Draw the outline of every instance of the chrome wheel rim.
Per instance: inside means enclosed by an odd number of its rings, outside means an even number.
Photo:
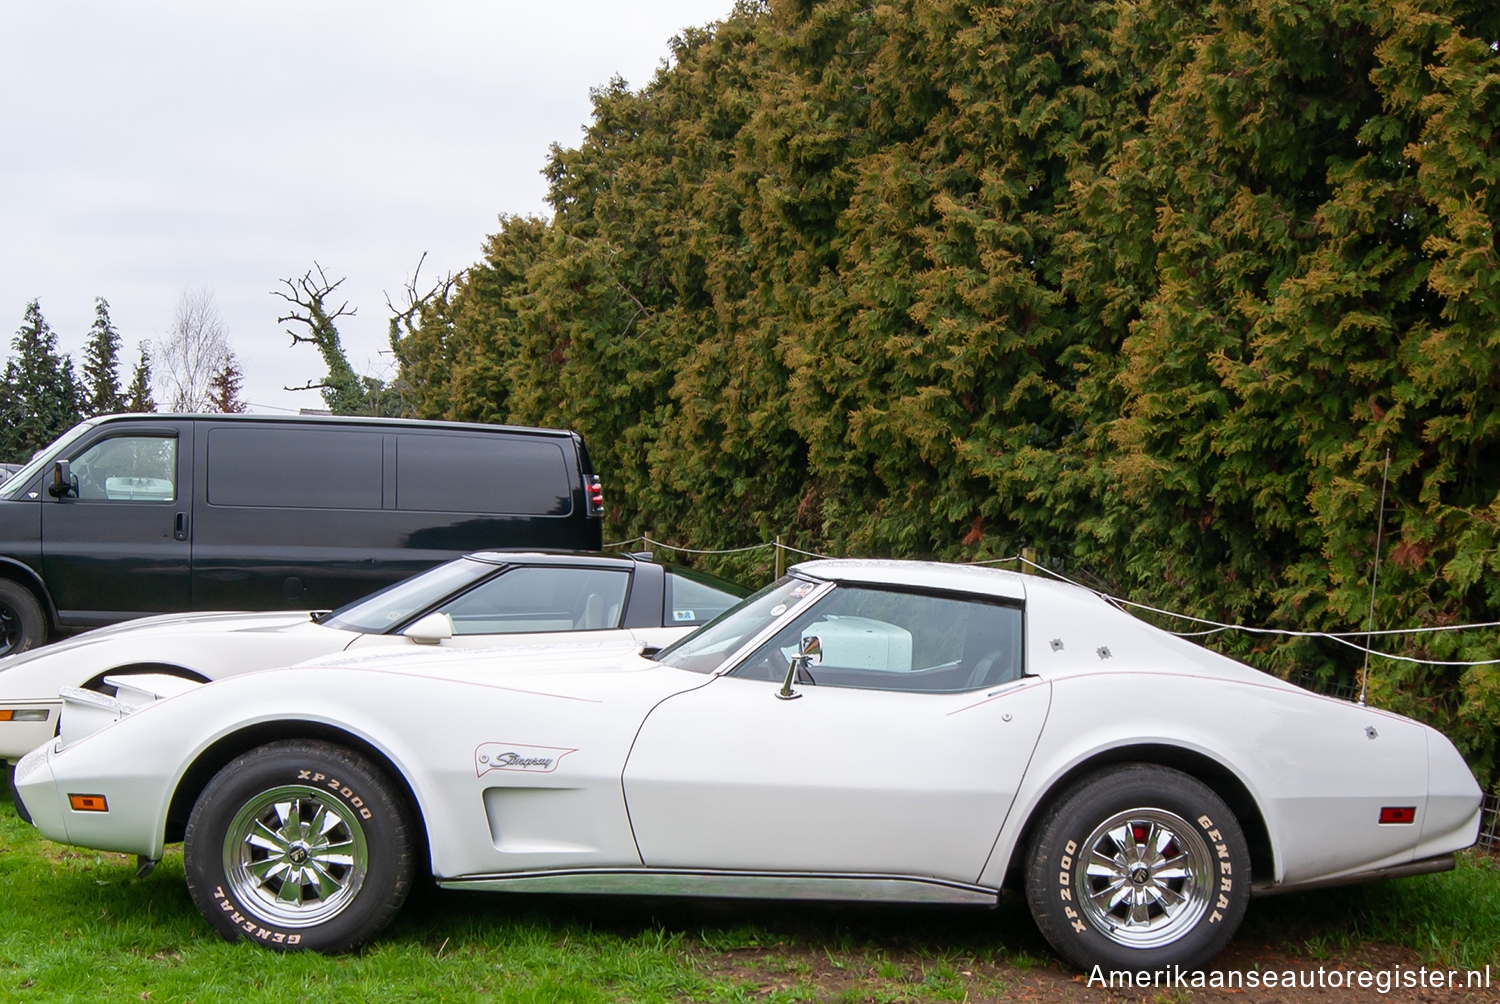
[[[1214,888],[1213,860],[1208,844],[1190,823],[1172,812],[1151,808],[1138,808],[1115,814],[1097,826],[1080,848],[1081,866],[1076,869],[1075,895],[1092,926],[1111,941],[1130,948],[1147,949],[1172,943],[1192,929],[1207,911]]]
[[[355,813],[335,797],[310,786],[290,785],[269,789],[248,800],[230,823],[224,842],[224,868],[229,883],[240,905],[267,921],[283,927],[306,927],[326,922],[347,907],[357,895],[367,873],[368,857],[365,836]]]

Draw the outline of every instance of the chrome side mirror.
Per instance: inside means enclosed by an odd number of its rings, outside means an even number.
[[[776,693],[777,699],[790,700],[800,698],[801,694],[792,690],[792,684],[800,669],[805,672],[808,666],[815,661],[821,661],[822,652],[820,639],[815,635],[804,638],[800,653],[789,660],[789,667],[782,686]]]

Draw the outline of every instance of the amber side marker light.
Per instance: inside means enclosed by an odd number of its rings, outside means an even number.
[[[87,812],[107,812],[108,808],[105,796],[96,794],[69,794],[69,800],[71,807],[74,811]]]
[[[0,722],[8,721],[25,722],[44,722],[48,720],[49,712],[45,709],[0,709]]]
[[[1415,822],[1416,807],[1384,807],[1380,810],[1379,819],[1379,824],[1411,824]]]

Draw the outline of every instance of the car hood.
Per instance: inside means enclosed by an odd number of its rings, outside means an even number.
[[[651,667],[658,664],[641,656],[639,641],[618,638],[609,640],[575,640],[523,645],[497,645],[493,647],[444,648],[435,646],[363,649],[314,658],[298,664],[297,668],[314,667],[391,672],[447,678],[480,677],[489,681],[501,677],[565,673],[594,673],[606,670]]]
[[[212,612],[162,615],[136,619],[92,630],[74,637],[0,659],[0,673],[36,660],[55,656],[126,637],[137,638],[229,633],[241,631],[284,631],[311,623],[309,613],[305,611],[275,611],[271,612]]]

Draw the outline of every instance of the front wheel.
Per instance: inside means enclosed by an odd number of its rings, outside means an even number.
[[[350,951],[382,930],[400,909],[410,889],[415,855],[412,828],[403,802],[384,772],[366,757],[327,742],[296,740],[267,744],[240,757],[218,772],[197,800],[184,834],[184,862],[190,892],[201,913],[228,940],[243,938],[277,949],[308,949],[331,953]]]
[[[1213,791],[1191,776],[1163,766],[1125,765],[1091,776],[1063,794],[1045,814],[1031,843],[1025,886],[1031,911],[1042,933],[1062,956],[1085,971],[1096,965],[1141,971],[1173,966],[1197,968],[1218,954],[1237,930],[1249,902],[1250,866],[1245,838],[1233,814]]]
[[[47,618],[35,595],[29,590],[15,581],[0,578],[0,656],[20,653],[44,643],[47,635]]]

